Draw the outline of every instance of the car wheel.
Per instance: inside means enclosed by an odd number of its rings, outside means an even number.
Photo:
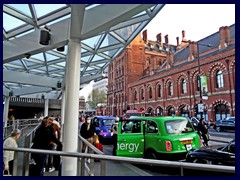
[[[221,131],[221,128],[220,127],[216,127],[216,131],[219,132]]]
[[[151,151],[150,150],[147,154],[147,158],[150,159],[157,159],[157,156],[155,152]]]

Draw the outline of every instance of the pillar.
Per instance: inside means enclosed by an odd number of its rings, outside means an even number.
[[[80,72],[80,64],[81,48],[80,41],[71,39],[70,38],[68,47],[67,64],[66,77],[65,81],[66,83],[65,102],[66,100],[65,107],[64,123],[63,144],[63,151],[70,152],[77,152],[78,150],[78,122],[79,108],[79,104]],[[77,174],[77,158],[67,157],[63,157],[62,175],[65,176],[76,176]]]

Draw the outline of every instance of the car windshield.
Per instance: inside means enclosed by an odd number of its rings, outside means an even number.
[[[177,134],[184,133],[193,132],[194,130],[190,122],[186,119],[187,120],[170,120],[165,122],[165,124],[166,130],[168,134]]]
[[[141,116],[143,114],[139,113],[129,113],[125,115],[128,117],[128,118],[132,116]]]
[[[116,121],[113,119],[104,119],[102,122],[103,126],[110,126]]]

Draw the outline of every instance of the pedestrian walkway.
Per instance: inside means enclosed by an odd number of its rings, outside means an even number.
[[[117,162],[113,161],[106,161],[106,176],[151,176],[150,174],[145,172],[138,168],[130,164],[126,163]],[[23,172],[23,164],[24,154],[25,153],[19,152],[18,159],[18,163],[17,176],[22,176]],[[24,130],[22,135],[18,142],[19,149],[20,148],[24,148],[25,138],[26,135],[31,132],[34,128],[35,127],[31,127]],[[96,176],[100,176],[100,162],[94,162],[94,175]],[[58,171],[56,170],[52,172],[46,172],[45,171],[44,176],[58,176]],[[88,174],[89,173],[85,172],[85,176],[88,176]]]

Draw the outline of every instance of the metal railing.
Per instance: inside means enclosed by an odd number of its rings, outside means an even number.
[[[50,155],[55,155],[67,157],[71,157],[78,158],[77,175],[85,176],[86,171],[90,176],[94,176],[95,165],[94,161],[95,159],[100,160],[100,176],[106,176],[106,160],[111,161],[130,163],[137,164],[150,165],[167,167],[172,168],[170,167],[175,167],[180,168],[180,175],[184,177],[184,169],[188,169],[205,171],[216,172],[221,172],[226,173],[235,174],[235,167],[233,166],[212,165],[206,164],[201,164],[182,162],[177,161],[155,160],[139,158],[119,157],[109,155],[105,155],[102,151],[99,150],[85,139],[79,135],[79,150],[84,142],[90,150],[91,154],[75,152],[71,152],[55,151],[47,150],[31,149],[32,143],[33,137],[34,139],[35,132],[39,126],[39,122],[35,124],[36,119],[27,120],[32,123],[29,124],[36,126],[32,131],[25,135],[24,144],[24,148],[3,148],[3,150],[8,150],[15,151],[14,161],[13,176],[17,176],[17,171],[19,156],[19,152],[23,152],[24,156],[21,167],[22,167],[22,176],[29,176],[29,171],[30,157],[31,153],[45,154]],[[85,161],[86,157],[90,159],[89,166]],[[29,127],[29,125],[26,125],[22,127]],[[31,120],[35,120],[35,121],[31,121]]]
[[[90,158],[91,160],[96,159],[100,160],[101,161],[107,161],[105,160],[112,161],[130,163],[138,164],[151,165],[167,167],[179,167],[181,170],[179,175],[184,176],[184,169],[188,169],[205,171],[218,172],[235,174],[235,167],[233,166],[212,165],[206,164],[199,164],[183,162],[170,161],[160,160],[156,160],[137,158],[119,157],[108,155],[94,154],[90,154],[74,152],[64,152],[45,150],[40,150],[25,148],[4,148],[4,150],[8,150],[15,151],[15,155],[16,159],[14,161],[14,169],[17,165],[17,162],[18,152],[30,153],[47,154],[62,156],[70,157],[81,158],[81,171],[78,166],[78,171],[76,172],[81,172],[81,176],[85,174],[83,173],[85,165],[84,159],[86,158]],[[103,164],[102,168],[100,168],[101,173],[101,177],[106,175],[106,166]],[[14,170],[13,174],[14,176],[16,172]],[[95,174],[91,174],[89,175],[93,175]],[[23,164],[24,166],[24,161]]]
[[[8,120],[8,124],[5,128],[4,125],[5,122],[3,122],[3,139],[5,139],[11,135],[11,133],[14,129],[18,129],[22,130],[22,134],[24,134],[24,130],[28,128],[33,126],[37,126],[39,123],[38,119],[36,118],[32,119],[20,119],[12,120]]]

